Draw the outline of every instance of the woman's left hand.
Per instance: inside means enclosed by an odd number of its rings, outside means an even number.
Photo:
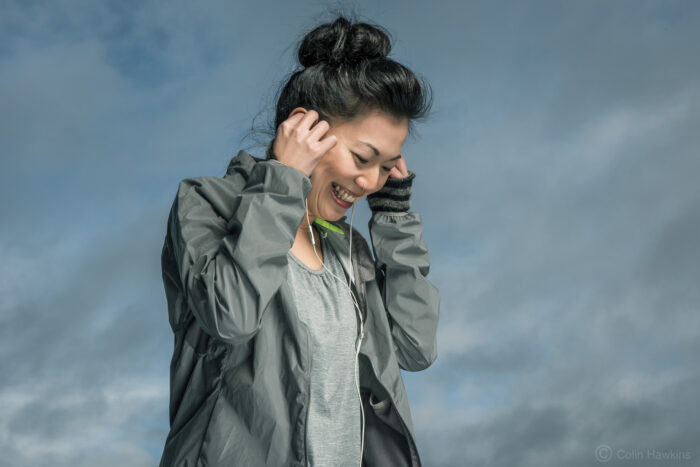
[[[389,171],[389,175],[386,180],[383,186],[379,191],[369,194],[367,198],[370,208],[374,212],[408,212],[410,205],[409,201],[413,179],[415,178],[415,173],[408,170],[404,157],[401,155],[394,167]]]
[[[389,178],[403,178],[408,176],[409,174],[404,157],[401,154],[401,158],[398,159],[396,164],[389,173]]]

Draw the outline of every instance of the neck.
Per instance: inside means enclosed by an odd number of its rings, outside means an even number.
[[[299,230],[304,229],[308,230],[308,225],[314,226],[314,220],[316,217],[314,214],[307,210],[299,227]]]
[[[309,215],[308,221],[305,215],[297,231],[296,238],[302,240],[306,242],[311,243],[311,237],[309,231],[309,220],[311,223],[311,227],[313,230],[313,234],[317,242],[320,237],[320,234],[314,222],[315,217],[310,214]]]

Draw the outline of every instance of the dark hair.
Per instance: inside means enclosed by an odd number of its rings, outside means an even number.
[[[408,68],[388,57],[391,50],[390,33],[380,26],[350,20],[340,13],[334,21],[319,25],[304,35],[298,46],[298,60],[302,68],[294,71],[277,93],[275,115],[271,134],[275,136],[278,127],[289,115],[294,108],[299,107],[317,111],[320,119],[325,120],[330,124],[354,119],[378,110],[399,119],[408,118],[408,135],[413,133],[412,121],[425,119],[432,105],[431,88]],[[274,139],[268,144],[267,157],[273,157],[270,150]]]

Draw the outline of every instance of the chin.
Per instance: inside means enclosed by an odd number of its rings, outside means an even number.
[[[332,199],[332,194],[329,193],[328,195],[331,199],[324,205],[326,209],[322,214],[322,218],[328,221],[332,221],[334,222],[339,220],[343,217],[347,215],[348,211],[352,210],[355,205],[359,202],[359,198],[352,206],[346,208],[341,206]],[[329,191],[333,189],[330,187]]]
[[[328,217],[324,217],[325,220],[334,222],[340,220],[342,217],[347,215],[348,211],[352,209],[352,207],[344,211],[340,212],[336,210],[334,210],[330,213]]]

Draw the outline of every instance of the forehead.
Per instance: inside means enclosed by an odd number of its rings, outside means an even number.
[[[350,140],[349,143],[353,143],[361,141],[367,142],[378,148],[382,153],[386,152],[393,156],[397,154],[406,138],[408,129],[408,119],[398,120],[391,116],[385,113],[376,111],[342,123],[336,126],[336,130]]]
[[[367,130],[378,127],[386,127],[399,129],[403,128],[408,129],[408,119],[398,119],[384,112],[374,110],[366,114],[361,115],[349,121],[344,122],[346,125],[357,129]]]

